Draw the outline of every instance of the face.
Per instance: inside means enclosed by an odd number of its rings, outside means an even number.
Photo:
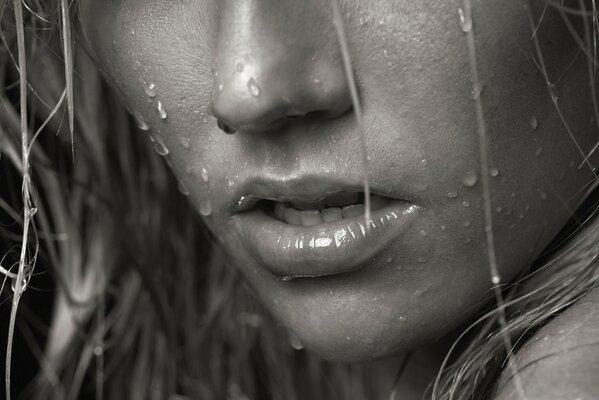
[[[329,2],[281,0],[123,0],[104,2],[84,0],[79,3],[85,40],[106,78],[155,139],[158,151],[166,155],[183,189],[251,287],[273,315],[307,347],[330,359],[354,360],[396,354],[437,338],[464,322],[490,294],[491,282],[487,250],[476,98],[481,100],[488,141],[489,181],[495,252],[502,283],[511,280],[534,260],[572,214],[594,174],[583,160],[597,142],[586,59],[557,11],[549,7],[536,34],[549,81],[556,84],[549,90],[531,36],[529,10],[537,21],[546,2],[534,0],[530,10],[520,1],[473,0],[473,21],[478,73],[483,84],[481,93],[473,93],[467,36],[458,24],[460,1],[340,0],[351,61],[363,109],[363,133],[356,120]],[[365,220],[363,178],[366,170],[372,195],[370,220]],[[366,138],[367,158],[361,151],[362,134]],[[549,92],[557,96],[557,109]]]

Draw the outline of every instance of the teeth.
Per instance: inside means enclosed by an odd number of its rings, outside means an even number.
[[[336,193],[327,197],[324,201],[326,206],[333,207],[340,207],[349,205],[354,203],[358,201],[358,192],[339,192],[341,193]]]
[[[340,208],[324,208],[321,212],[321,214],[323,222],[334,222],[342,219],[343,218],[342,209]]]
[[[323,208],[325,202],[321,201],[312,202],[306,201],[295,200],[290,202],[292,206],[299,210],[319,210]]]
[[[295,225],[302,225],[302,223],[300,215],[300,211],[296,210],[292,208],[286,208],[285,211],[285,221],[290,224]]]
[[[316,210],[306,210],[304,211],[300,211],[301,223],[304,226],[308,227],[320,224],[323,222],[320,211]]]
[[[284,221],[287,219],[285,217],[286,213],[286,209],[285,205],[281,202],[276,202],[274,211],[275,215],[279,220]]]
[[[335,222],[345,218],[352,218],[362,216],[365,211],[365,205],[361,203],[351,204],[359,199],[358,193],[339,193],[325,199],[324,203],[329,205],[325,207],[323,202],[295,202],[286,203],[279,201],[275,202],[274,214],[277,219],[292,225],[308,227],[324,223]],[[371,210],[375,211],[382,208],[388,204],[389,200],[380,196],[372,195],[370,199]],[[330,207],[331,199],[334,204],[349,204],[342,207]],[[313,208],[304,209],[309,206]],[[295,208],[304,208],[299,210]]]
[[[344,206],[342,210],[343,218],[350,218],[359,216],[364,214],[364,212],[365,208],[363,204],[354,204],[345,207]]]

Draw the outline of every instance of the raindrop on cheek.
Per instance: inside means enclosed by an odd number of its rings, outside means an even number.
[[[189,191],[183,182],[184,181],[179,181],[178,188],[181,194],[182,194],[185,196],[189,196]]]
[[[157,135],[153,137],[155,151],[161,156],[165,156],[169,154],[169,150],[168,149],[164,143],[161,137]]]
[[[141,130],[143,131],[147,131],[150,130],[150,127],[139,112],[134,112],[133,115],[136,122],[137,127]]]
[[[300,340],[299,339],[295,334],[291,333],[290,332],[289,338],[289,342],[291,347],[296,350],[302,350],[304,347]]]
[[[462,181],[463,185],[467,187],[471,187],[475,186],[478,181],[478,176],[476,172],[474,171],[469,171],[462,179]]]
[[[248,81],[247,86],[249,91],[252,96],[256,97],[260,96],[260,92],[261,92],[260,88],[257,84],[254,78],[252,78]]]
[[[202,216],[210,216],[212,213],[212,205],[210,199],[207,199],[207,198],[200,201],[199,211]]]
[[[167,113],[161,101],[157,101],[156,108],[159,115],[160,119],[165,120],[167,117]]]
[[[210,182],[209,181],[209,176],[207,170],[204,168],[202,168],[200,173],[202,181],[206,183]]]
[[[184,149],[189,149],[191,148],[191,140],[189,137],[181,136],[179,139],[180,142]]]
[[[538,127],[538,122],[536,118],[536,117],[533,116],[530,120],[530,125],[533,130],[536,130]]]
[[[150,83],[145,89],[145,91],[146,95],[150,98],[152,98],[156,97],[157,93],[156,90],[156,86],[154,83]]]

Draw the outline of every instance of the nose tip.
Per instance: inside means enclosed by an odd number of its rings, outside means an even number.
[[[212,95],[212,111],[217,119],[239,131],[260,131],[273,129],[291,120],[303,117],[334,118],[350,110],[352,103],[334,28],[329,18],[325,2],[306,0],[299,3],[295,0],[260,1],[256,0],[235,1],[223,0],[221,4],[215,61],[214,85]]]
[[[272,129],[292,119],[308,116],[326,119],[336,118],[351,108],[351,100],[345,76],[338,66],[326,61],[319,62],[310,60],[311,66],[296,67],[281,65],[271,65],[237,62],[230,60],[226,65],[221,64],[215,79],[212,101],[214,115],[222,121],[240,131],[256,131]]]

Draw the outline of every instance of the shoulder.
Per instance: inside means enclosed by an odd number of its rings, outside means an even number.
[[[518,373],[527,400],[599,399],[599,289],[594,289],[570,308],[541,329],[515,357]],[[496,400],[519,399],[516,384],[512,371],[506,369],[501,377]]]

